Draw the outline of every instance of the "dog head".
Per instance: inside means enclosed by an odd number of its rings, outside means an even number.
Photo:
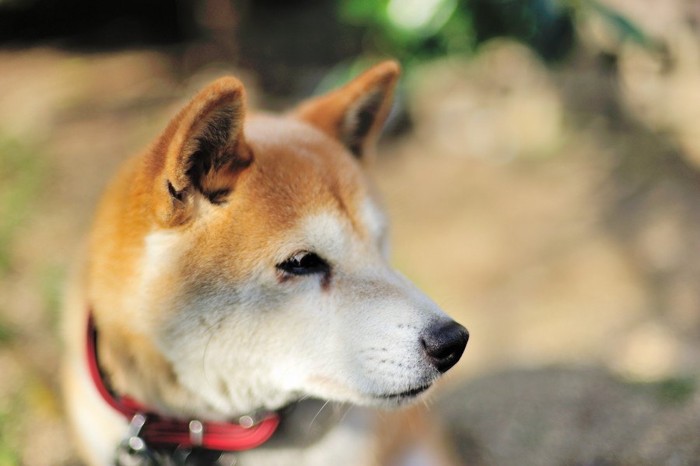
[[[95,235],[96,267],[105,243],[112,243],[112,258],[130,263],[121,293],[102,300],[114,312],[101,311],[100,320],[111,352],[104,360],[118,389],[131,392],[171,411],[225,417],[261,409],[275,409],[304,396],[363,405],[394,406],[413,400],[459,360],[469,337],[465,329],[445,315],[434,303],[388,265],[387,257],[387,222],[376,193],[363,168],[387,115],[399,70],[393,61],[374,67],[339,90],[306,102],[285,116],[247,115],[243,85],[234,78],[222,78],[201,91],[178,115],[148,152],[132,162],[102,209],[105,222],[119,225],[113,231]],[[137,386],[142,379],[160,378],[152,390]],[[132,368],[144,367],[137,376],[127,374],[123,359],[129,359]],[[159,364],[138,364],[146,353]],[[118,305],[125,309],[117,319]]]

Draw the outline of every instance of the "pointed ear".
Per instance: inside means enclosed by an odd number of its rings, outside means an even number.
[[[244,139],[243,130],[245,95],[243,86],[236,78],[220,78],[199,92],[171,123],[161,137],[154,151],[156,163],[160,169],[154,187],[156,216],[160,224],[167,227],[181,225],[193,217],[199,201],[215,204],[223,204],[232,191],[238,175],[252,163],[253,156]]]
[[[342,143],[358,158],[366,158],[372,151],[391,108],[393,91],[400,73],[400,65],[394,61],[385,61],[368,70],[340,89],[301,104],[295,111],[297,117],[315,126]]]

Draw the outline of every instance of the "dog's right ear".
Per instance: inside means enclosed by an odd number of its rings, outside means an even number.
[[[200,202],[219,204],[226,202],[240,173],[252,163],[253,155],[244,138],[243,127],[245,112],[245,96],[243,85],[235,78],[228,77],[219,79],[199,92],[181,112],[172,120],[154,148],[149,172],[154,173],[154,204],[156,221],[163,227],[171,227],[184,224],[194,217]]]

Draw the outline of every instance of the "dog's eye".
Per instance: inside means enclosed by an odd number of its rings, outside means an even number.
[[[295,254],[285,261],[277,265],[277,268],[289,274],[296,275],[306,275],[320,273],[328,273],[330,270],[330,266],[326,261],[316,254],[311,252],[300,252]]]

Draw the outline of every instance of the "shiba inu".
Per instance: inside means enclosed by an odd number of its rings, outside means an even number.
[[[373,408],[391,408],[413,403],[462,357],[469,334],[387,263],[387,223],[378,196],[364,169],[390,108],[400,66],[391,61],[378,64],[340,89],[305,102],[285,115],[247,112],[244,86],[234,77],[224,77],[207,86],[186,105],[148,149],[127,161],[108,187],[99,206],[86,249],[69,290],[66,308],[66,355],[64,375],[68,411],[84,460],[90,464],[201,464],[272,465],[366,465],[376,461]]]

